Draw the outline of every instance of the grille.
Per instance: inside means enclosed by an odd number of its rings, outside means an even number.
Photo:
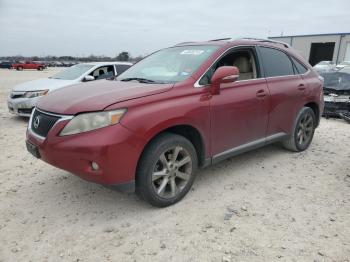
[[[350,103],[340,102],[325,102],[325,109],[328,110],[350,110]]]
[[[35,110],[33,115],[32,118],[31,127],[32,131],[38,135],[43,136],[41,137],[46,137],[48,133],[50,130],[59,119],[60,117],[49,115],[41,112],[37,110]]]
[[[24,109],[18,109],[19,114],[20,113],[27,114],[31,114],[33,109],[34,108],[28,108]]]

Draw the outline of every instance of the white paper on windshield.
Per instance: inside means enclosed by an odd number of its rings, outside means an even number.
[[[199,55],[205,52],[203,51],[205,50],[198,50],[192,49],[190,50],[184,50],[179,54],[184,55]]]

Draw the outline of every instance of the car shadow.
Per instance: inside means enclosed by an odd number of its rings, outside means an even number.
[[[143,212],[152,212],[158,209],[151,206],[145,202],[139,199],[135,193],[124,193],[96,184],[85,181],[69,173],[61,173],[65,171],[53,169],[55,174],[48,174],[51,178],[46,182],[46,186],[49,187],[46,191],[47,194],[45,198],[49,207],[50,201],[59,202],[63,210],[79,210],[84,214],[88,213],[113,211],[126,214],[128,213],[139,214]],[[210,167],[198,170],[197,177],[194,186],[197,188],[205,187],[209,184],[216,183],[221,170],[233,170],[233,177],[236,169],[241,168],[243,162],[247,167],[256,163],[258,159],[267,159],[275,157],[277,154],[286,153],[286,151],[277,145],[271,145],[249,152],[230,158]],[[53,175],[57,177],[52,178]]]
[[[17,116],[11,116],[11,120],[12,120],[19,123],[28,123],[29,121],[29,117]]]
[[[286,154],[291,153],[283,148],[279,143],[275,143],[250,151],[229,158],[209,167],[199,170],[199,174],[197,176],[198,183],[196,184],[199,188],[201,185],[201,183],[207,184],[213,182],[216,178],[216,176],[213,176],[212,173],[217,171],[223,169],[237,170],[243,167],[248,167],[256,164],[260,164],[263,168],[263,162],[280,154]]]

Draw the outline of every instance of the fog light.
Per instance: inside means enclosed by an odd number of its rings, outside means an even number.
[[[95,162],[91,162],[91,166],[93,170],[98,170],[99,169],[99,165]]]

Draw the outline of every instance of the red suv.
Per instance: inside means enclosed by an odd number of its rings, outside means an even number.
[[[225,40],[183,43],[154,53],[137,63],[115,79],[85,83],[55,91],[41,99],[32,114],[27,131],[27,149],[35,156],[57,167],[73,173],[84,179],[130,191],[136,190],[139,195],[153,205],[162,207],[174,204],[185,196],[192,184],[198,167],[204,167],[249,150],[275,142],[282,142],[287,149],[298,152],[308,149],[323,110],[322,79],[300,55],[287,45],[267,40],[245,39],[231,41]]]

